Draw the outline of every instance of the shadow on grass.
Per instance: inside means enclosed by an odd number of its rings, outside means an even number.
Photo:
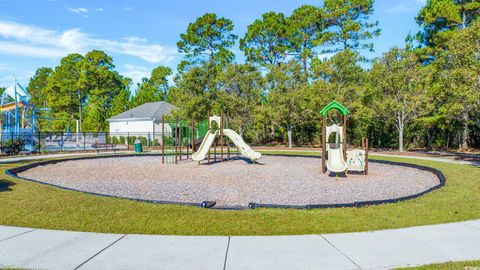
[[[11,190],[9,187],[14,185],[16,184],[8,180],[2,179],[0,179],[0,192],[8,191],[12,191]]]

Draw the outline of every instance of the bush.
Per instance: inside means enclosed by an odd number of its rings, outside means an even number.
[[[7,139],[9,140],[5,140],[2,145],[2,152],[6,153],[8,155],[15,155],[19,154],[21,150],[23,150],[25,143],[22,139]]]
[[[120,136],[119,139],[120,144],[125,144],[126,141],[124,136]]]
[[[119,142],[118,137],[117,136],[113,136],[111,141],[113,141],[110,143],[114,144],[118,144]]]
[[[128,138],[127,136],[128,142],[129,145],[134,145],[135,140],[137,139],[136,136],[129,136]]]

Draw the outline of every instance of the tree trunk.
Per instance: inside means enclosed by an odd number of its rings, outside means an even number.
[[[399,152],[403,152],[404,151],[403,138],[403,126],[400,130],[399,128]]]
[[[399,112],[397,116],[397,126],[399,134],[398,137],[398,142],[399,146],[398,148],[399,152],[403,152],[404,150],[404,140],[403,142],[404,136],[404,116],[403,112]]]
[[[292,148],[292,131],[293,127],[289,125],[288,127],[287,125],[287,131],[288,143],[288,147],[291,148]]]
[[[467,149],[469,146],[468,142],[469,138],[468,125],[469,117],[468,112],[465,112],[463,115],[463,127],[461,145],[461,149]]]
[[[275,126],[273,120],[271,123],[271,137],[273,141],[275,137]]]

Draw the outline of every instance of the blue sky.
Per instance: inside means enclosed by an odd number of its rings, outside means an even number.
[[[321,0],[291,0],[287,1],[271,0],[233,0],[229,1],[207,0],[145,1],[121,0],[113,1],[91,0],[87,1],[73,0],[0,0],[0,86],[12,85],[14,77],[25,85],[38,67],[55,67],[61,58],[71,52],[85,53],[92,49],[101,49],[113,56],[116,69],[122,74],[138,81],[144,76],[148,76],[151,70],[159,65],[170,66],[174,71],[182,56],[177,52],[176,45],[180,34],[186,30],[188,23],[207,12],[212,12],[232,20],[235,26],[234,32],[241,37],[246,33],[247,26],[264,13],[269,11],[284,12],[288,17],[295,8],[304,4],[321,5]],[[381,55],[393,46],[403,46],[405,37],[409,32],[416,33],[419,29],[414,19],[421,7],[425,4],[425,0],[376,0],[374,7],[375,11],[371,19],[379,21],[382,34],[374,40],[375,46],[375,53],[361,52],[369,58]],[[242,54],[236,46],[235,50],[237,61],[243,61]]]

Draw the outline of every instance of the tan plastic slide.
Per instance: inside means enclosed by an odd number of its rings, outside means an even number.
[[[241,136],[234,131],[230,129],[223,129],[223,134],[229,138],[238,147],[241,154],[246,157],[253,161],[257,160],[261,158],[261,153],[255,151],[250,148],[250,146],[245,143]],[[215,133],[208,131],[203,140],[199,148],[196,152],[192,154],[192,160],[197,161],[201,161],[205,159],[210,148],[213,143],[215,138],[221,133],[218,129]]]

